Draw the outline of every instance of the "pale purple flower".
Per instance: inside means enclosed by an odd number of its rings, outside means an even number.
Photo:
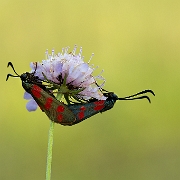
[[[34,62],[30,64],[31,70],[32,68],[31,73],[35,71],[35,76],[38,76],[41,80],[45,80],[45,79],[42,73],[43,72],[46,78],[51,81],[57,84],[61,85],[66,75],[66,83],[67,87],[71,86],[75,89],[82,88],[84,88],[84,90],[78,93],[76,97],[86,100],[93,98],[100,100],[106,100],[106,98],[100,90],[102,86],[103,86],[105,81],[103,77],[100,75],[94,77],[92,74],[95,69],[97,69],[89,65],[90,60],[92,59],[93,53],[88,63],[84,62],[84,58],[82,55],[82,48],[80,48],[80,51],[77,55],[76,52],[77,46],[75,46],[72,52],[68,53],[69,48],[63,48],[61,53],[55,54],[54,55],[54,50],[52,50],[52,54],[48,54],[47,50],[46,53],[47,59],[37,63],[37,66]],[[28,93],[25,92],[24,98],[26,99],[30,99],[30,100],[27,104],[26,109],[27,107],[28,111],[32,111],[36,110],[37,106],[36,102],[34,100],[31,96],[27,96]],[[97,80],[102,80],[103,82],[101,85],[97,86]]]
[[[27,110],[30,111],[35,111],[37,108],[37,103],[36,102],[31,95],[32,94],[27,93],[26,91],[24,94],[24,99],[29,100],[29,101],[26,105]]]

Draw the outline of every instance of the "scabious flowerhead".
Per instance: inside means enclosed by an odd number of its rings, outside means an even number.
[[[46,51],[46,60],[42,60],[42,62],[34,63],[33,62],[30,64],[31,70],[32,68],[31,73],[32,73],[36,76],[43,81],[48,79],[50,83],[51,82],[60,86],[64,83],[64,79],[66,84],[67,89],[69,89],[69,93],[71,93],[71,91],[76,90],[82,89],[81,91],[76,94],[75,93],[76,98],[83,100],[88,100],[94,98],[98,100],[106,100],[106,98],[100,90],[100,89],[104,84],[105,80],[104,79],[101,75],[95,76],[92,75],[93,71],[96,69],[89,65],[89,63],[93,55],[93,53],[88,63],[84,62],[84,58],[82,55],[82,48],[80,48],[80,51],[77,55],[76,52],[77,46],[75,46],[72,52],[68,53],[69,48],[63,48],[61,53],[55,54],[53,49],[52,54],[48,54],[48,51]],[[30,100],[27,104],[26,107],[28,111],[35,111],[37,108],[37,104],[30,94],[26,92],[25,91],[24,98]],[[97,84],[97,80],[102,80],[103,82],[102,84],[98,86]]]

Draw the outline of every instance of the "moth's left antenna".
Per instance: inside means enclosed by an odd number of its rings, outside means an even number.
[[[7,81],[10,76],[13,77],[20,77],[17,72],[16,72],[12,63],[13,62],[8,62],[7,68],[8,67],[10,66],[13,70],[16,75],[16,76],[11,74],[7,74],[6,81]]]

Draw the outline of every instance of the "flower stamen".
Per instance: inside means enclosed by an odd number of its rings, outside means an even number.
[[[85,101],[90,100],[88,99],[94,98],[98,100],[103,100],[107,99],[101,91],[101,87],[104,86],[105,80],[102,76],[103,70],[96,76],[91,75],[98,67],[97,65],[94,69],[94,65],[88,65],[94,56],[93,52],[88,62],[84,62],[84,56],[82,56],[82,47],[80,47],[79,53],[76,54],[77,49],[77,45],[75,45],[72,53],[68,53],[69,47],[63,48],[61,53],[55,54],[54,48],[51,53],[52,54],[48,54],[48,49],[45,53],[47,59],[42,61],[41,63],[37,63],[36,68],[34,63],[31,63],[32,73],[45,83],[45,87],[52,93],[61,93],[65,96],[68,103],[70,102],[69,98],[72,97],[76,100]],[[97,85],[97,80],[102,80],[101,85]]]

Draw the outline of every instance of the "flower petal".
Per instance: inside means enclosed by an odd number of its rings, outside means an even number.
[[[31,73],[35,71],[35,76],[38,76],[39,79],[43,80],[45,79],[43,75],[43,73],[48,80],[54,82],[51,84],[55,87],[53,84],[54,83],[61,85],[61,84],[66,76],[66,84],[70,91],[74,89],[84,88],[83,92],[79,92],[77,96],[78,98],[87,100],[93,98],[100,100],[104,100],[107,99],[100,90],[105,81],[105,79],[101,76],[101,72],[98,76],[93,76],[92,74],[95,69],[93,65],[90,66],[89,63],[92,57],[92,55],[88,63],[84,62],[84,58],[82,55],[82,48],[80,48],[80,51],[77,55],[76,52],[77,46],[75,46],[73,51],[70,53],[68,53],[69,47],[65,48],[63,48],[61,53],[55,54],[53,49],[51,55],[50,53],[49,55],[47,50],[46,53],[47,59],[37,63],[31,63],[31,65],[30,65],[32,69]],[[32,102],[31,102],[30,100],[27,110],[31,111],[36,109],[35,106],[30,107]],[[97,80],[102,80],[103,82],[101,86],[97,86]],[[30,96],[24,96],[25,99],[31,99]]]
[[[29,93],[25,91],[24,94],[24,99],[28,100],[34,98],[30,95],[32,94],[29,94]]]
[[[26,105],[26,109],[29,111],[35,111],[36,110],[38,106],[34,99],[30,100]]]

